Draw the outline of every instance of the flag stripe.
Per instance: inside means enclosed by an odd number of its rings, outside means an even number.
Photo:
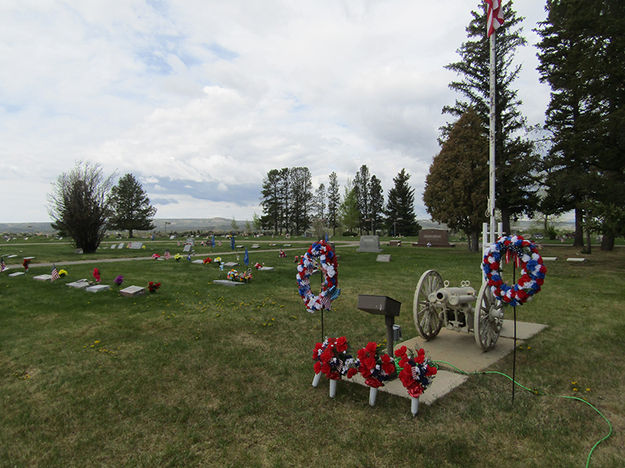
[[[498,0],[485,0],[488,6],[487,13],[488,13],[487,28],[487,36],[489,37],[502,25],[504,20],[502,11],[501,6],[501,2]]]

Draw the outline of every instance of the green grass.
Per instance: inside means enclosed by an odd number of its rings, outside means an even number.
[[[121,252],[105,249],[94,254],[95,263],[68,265],[69,277],[50,284],[33,281],[31,275],[50,272],[48,267],[34,267],[27,278],[0,276],[0,460],[1,466],[333,466],[582,466],[592,445],[608,431],[605,422],[583,403],[517,391],[514,406],[510,402],[510,383],[502,377],[477,375],[449,395],[411,417],[408,400],[380,393],[375,408],[368,407],[368,389],[340,382],[336,399],[328,399],[326,383],[312,389],[312,347],[320,337],[320,314],[307,314],[297,292],[292,251],[287,259],[250,250],[250,259],[276,267],[274,271],[256,272],[250,285],[229,288],[211,282],[226,275],[213,265],[194,265],[183,260],[100,263],[96,259],[113,257]],[[525,385],[555,395],[577,395],[593,403],[613,422],[616,433],[594,451],[592,466],[622,466],[624,407],[623,397],[625,357],[622,351],[625,334],[625,249],[609,253],[595,251],[587,264],[567,264],[562,258],[577,255],[572,248],[548,247],[541,254],[560,256],[560,261],[547,264],[549,270],[544,290],[531,302],[517,309],[519,320],[546,323],[549,327],[520,348],[517,354],[517,379]],[[338,247],[341,296],[325,316],[326,335],[346,335],[354,348],[385,338],[384,320],[356,309],[358,294],[384,294],[403,302],[398,320],[405,338],[416,335],[411,304],[418,279],[426,269],[435,269],[454,285],[465,278],[480,286],[479,255],[460,249],[383,248],[392,255],[392,263],[375,263],[375,254],[357,253],[354,248]],[[125,286],[159,280],[163,285],[156,293],[128,299],[114,291],[94,294],[65,287],[64,282],[90,277],[95,265],[101,270],[104,284],[122,273]],[[71,246],[53,244],[23,248],[43,261],[77,260]],[[510,373],[513,359],[509,355],[492,368]],[[150,255],[151,242],[139,255]],[[153,249],[162,253],[164,242]],[[12,247],[2,244],[2,253]]]

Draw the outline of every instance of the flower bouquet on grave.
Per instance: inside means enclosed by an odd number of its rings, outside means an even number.
[[[418,412],[418,399],[425,390],[431,383],[436,374],[438,369],[429,358],[426,358],[424,349],[422,348],[415,352],[408,350],[405,345],[395,351],[397,366],[401,369],[398,376],[400,380],[408,392],[412,400],[411,409],[413,416]]]
[[[68,275],[68,274],[67,270],[63,269],[60,269],[58,272],[59,276],[62,278]]]
[[[246,270],[248,271],[243,272],[239,272],[235,269],[231,269],[227,274],[227,279],[232,281],[245,282],[249,282],[252,278],[251,269]]]
[[[261,269],[263,265],[261,263],[257,262],[256,262],[254,266],[257,269]]]
[[[124,279],[122,275],[118,275],[114,280],[114,282],[119,288],[123,282]]]
[[[374,406],[377,395],[377,389],[384,385],[384,381],[392,380],[396,378],[396,367],[393,358],[387,353],[382,353],[384,345],[379,345],[374,342],[369,342],[366,346],[358,351],[358,370],[364,379],[366,384],[370,387],[369,405]]]
[[[313,351],[313,355],[315,376],[313,380],[313,387],[317,386],[322,373],[330,380],[330,397],[334,398],[336,391],[336,383],[343,376],[350,378],[357,373],[357,362],[349,352],[349,346],[345,337],[327,338],[323,343],[317,342]]]
[[[152,259],[157,260],[161,257],[160,256],[158,253],[154,253],[153,255],[152,253]]]
[[[179,262],[182,257],[181,254],[177,253],[176,253],[174,257],[175,261],[178,262]]]
[[[151,293],[155,293],[157,289],[159,289],[161,285],[161,283],[159,282],[154,282],[150,281],[148,284],[148,289],[150,292]]]
[[[218,256],[213,259],[214,263],[218,265],[219,267],[222,263],[222,258]]]
[[[30,261],[31,263],[31,259],[27,258],[24,258],[22,265],[24,268],[26,273],[28,272]]]
[[[212,261],[213,260],[209,257],[207,257],[203,259],[203,263],[204,265],[206,264],[210,264]]]
[[[94,268],[92,274],[94,278],[96,283],[100,283],[101,281],[101,277],[100,272],[98,268]]]

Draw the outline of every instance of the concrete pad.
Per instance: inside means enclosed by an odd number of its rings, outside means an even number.
[[[236,282],[228,280],[213,280],[213,283],[216,284],[224,285],[229,286],[235,286],[247,284],[243,282]]]
[[[518,339],[525,340],[530,338],[537,334],[541,331],[548,327],[547,325],[534,323],[524,322],[517,321],[517,330],[516,334]],[[514,320],[504,320],[502,328],[500,332],[500,337],[514,338]]]

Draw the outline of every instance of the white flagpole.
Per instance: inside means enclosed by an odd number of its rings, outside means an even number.
[[[496,35],[494,31],[490,36],[490,103],[489,126],[489,205],[488,207],[490,224],[489,228],[490,232],[489,240],[491,244],[495,242],[495,226],[496,222],[495,217],[495,127],[496,123],[495,118],[495,86],[496,82],[495,78],[496,62],[495,46],[496,48],[495,37]]]

